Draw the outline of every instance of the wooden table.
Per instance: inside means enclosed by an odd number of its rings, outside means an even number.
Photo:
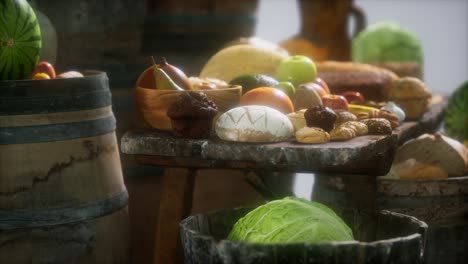
[[[218,139],[214,136],[208,139],[196,140],[177,138],[168,133],[149,129],[140,129],[127,132],[121,139],[121,151],[126,154],[132,154],[139,164],[159,166],[164,168],[161,191],[159,218],[157,224],[156,243],[154,263],[183,263],[179,234],[179,222],[189,214],[191,209],[195,175],[198,169],[234,169],[248,171],[269,171],[302,172],[328,174],[339,173],[348,175],[349,180],[358,183],[348,190],[351,203],[357,208],[372,210],[375,204],[376,186],[376,176],[386,174],[390,168],[398,145],[406,140],[427,132],[435,131],[441,123],[446,100],[435,100],[431,110],[418,121],[404,123],[392,135],[380,136],[371,135],[358,137],[344,142],[332,142],[316,145],[306,145],[293,142],[295,141],[267,144],[259,144],[232,142],[228,142]]]

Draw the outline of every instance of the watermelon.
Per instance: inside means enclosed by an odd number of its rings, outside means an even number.
[[[34,11],[26,0],[0,0],[0,80],[16,80],[29,78],[39,60],[41,48],[41,33],[39,24]]]
[[[456,139],[462,142],[468,140],[468,81],[466,81],[457,88],[452,94],[449,99],[447,107],[445,112],[444,119],[444,129],[447,135]]]

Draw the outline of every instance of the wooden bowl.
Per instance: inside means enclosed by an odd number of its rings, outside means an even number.
[[[166,114],[168,107],[175,102],[178,96],[182,93],[188,92],[190,91],[165,90],[149,89],[136,86],[134,95],[136,108],[142,118],[149,126],[160,130],[171,131],[172,129],[170,118]],[[219,112],[224,112],[234,107],[238,106],[242,91],[242,87],[238,85],[231,86],[227,86],[224,88],[220,88],[212,90],[199,90],[193,92],[202,92],[217,105]]]

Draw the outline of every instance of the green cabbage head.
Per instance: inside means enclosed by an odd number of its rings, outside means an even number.
[[[240,241],[254,243],[294,243],[298,242],[311,243],[315,243],[331,241],[348,241],[353,240],[352,230],[329,208],[317,202],[310,202],[303,199],[291,197],[287,197],[280,200],[274,200],[251,211],[246,215],[237,221],[229,234],[228,239],[234,241]]]
[[[422,65],[423,61],[423,50],[420,41],[413,33],[396,23],[390,22],[381,22],[369,26],[358,34],[352,41],[351,56],[353,61],[365,63],[377,63],[394,62],[415,61]]]

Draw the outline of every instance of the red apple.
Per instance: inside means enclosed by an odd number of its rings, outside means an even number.
[[[349,110],[348,103],[347,99],[344,96],[340,95],[330,94],[326,94],[328,95],[324,95],[322,98],[321,97],[323,106],[328,107],[334,110],[343,110],[347,111]]]
[[[303,84],[299,85],[301,86],[305,86],[308,89],[313,89],[321,98],[325,95],[330,93],[322,87],[324,86],[322,86],[315,82],[308,82]]]
[[[33,77],[37,74],[39,73],[43,73],[47,74],[51,79],[56,78],[56,73],[54,67],[48,62],[44,61],[40,61],[36,66],[33,71],[31,77]]]
[[[364,97],[360,92],[354,91],[347,91],[340,94],[343,96],[347,99],[348,103],[361,104],[362,104],[365,102],[365,98]]]
[[[330,90],[326,82],[322,79],[318,77],[313,81],[318,84],[324,88],[328,94],[330,94]]]
[[[153,66],[150,66],[141,73],[138,78],[136,82],[136,87],[139,87],[151,89],[156,89],[156,82],[154,78],[154,75],[153,70],[154,70]]]

